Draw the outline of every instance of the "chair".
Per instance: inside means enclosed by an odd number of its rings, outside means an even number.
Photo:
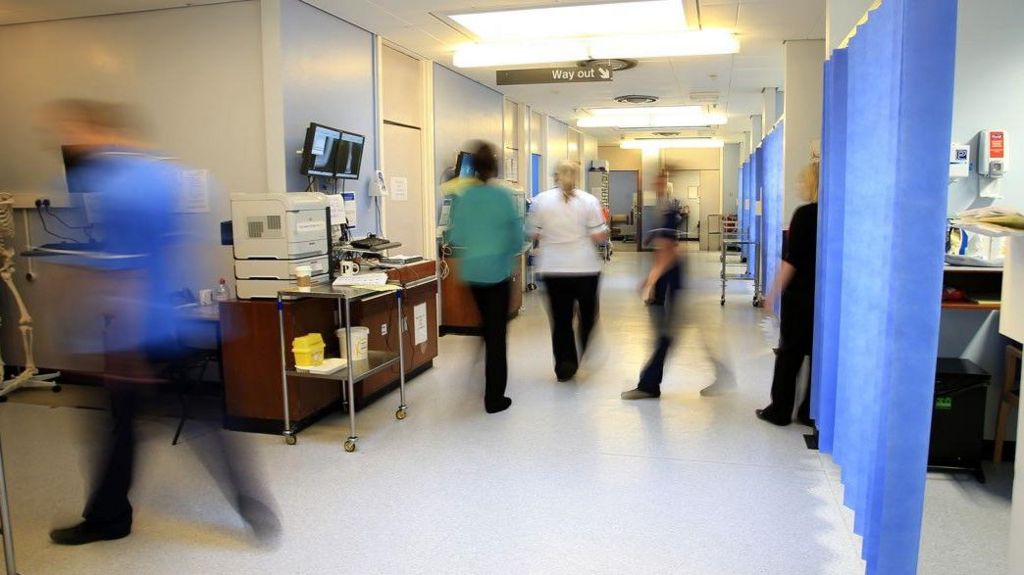
[[[188,397],[197,383],[202,383],[207,369],[211,361],[217,361],[216,352],[209,350],[185,348],[179,356],[167,361],[162,372],[162,376],[173,385],[181,407],[178,425],[172,441],[172,445],[177,445],[184,426],[188,418]],[[193,373],[198,367],[198,373]]]
[[[1002,463],[1006,426],[1011,407],[1017,408],[1019,404],[1022,350],[1012,345],[1007,345],[1005,352],[1004,384],[1001,391],[1000,404],[996,424],[994,446],[993,463]]]

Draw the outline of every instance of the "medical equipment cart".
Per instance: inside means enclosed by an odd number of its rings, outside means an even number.
[[[291,422],[288,385],[289,377],[319,379],[343,383],[343,400],[348,404],[350,433],[343,446],[347,452],[355,452],[358,440],[356,431],[355,384],[396,364],[399,368],[400,404],[395,414],[396,419],[405,420],[407,413],[405,382],[405,359],[403,329],[404,317],[403,308],[403,288],[385,291],[374,288],[363,288],[352,286],[336,287],[329,284],[307,288],[292,288],[278,292],[277,302],[282,370],[282,381],[284,428],[283,434],[288,445],[295,445],[297,431]],[[289,360],[285,337],[284,301],[304,298],[336,299],[338,320],[346,332],[346,351],[347,365],[338,372],[324,375],[298,371]],[[352,304],[371,301],[382,298],[396,298],[398,310],[398,352],[369,350],[367,360],[353,360],[353,343],[351,317]]]

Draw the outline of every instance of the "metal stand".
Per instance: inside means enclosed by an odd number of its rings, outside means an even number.
[[[355,452],[359,438],[356,429],[356,411],[354,393],[354,384],[397,364],[399,368],[400,405],[395,413],[396,420],[404,420],[407,415],[404,360],[404,335],[406,331],[403,301],[403,288],[394,292],[397,301],[398,319],[398,353],[382,351],[369,351],[367,360],[353,360],[353,344],[351,318],[351,303],[367,301],[389,296],[393,294],[354,287],[333,287],[328,285],[310,288],[306,290],[292,289],[279,292],[277,299],[282,372],[283,415],[284,425],[283,435],[288,446],[297,444],[296,430],[291,420],[289,405],[289,377],[296,377],[343,382],[343,400],[348,406],[350,432],[343,448],[348,452]],[[288,370],[284,325],[284,301],[306,298],[336,299],[339,319],[346,331],[346,352],[347,364],[343,371],[344,375],[334,374],[321,375]],[[421,284],[409,284],[409,288],[416,287]]]
[[[5,470],[3,460],[2,446],[0,446],[0,528],[2,526],[6,575],[17,575],[9,503],[6,480]]]
[[[748,269],[745,273],[735,274],[729,274],[727,268],[729,264],[729,247],[736,247],[740,249],[742,263],[743,246],[751,245],[755,246],[755,267],[760,260],[760,242],[743,237],[736,226],[736,221],[723,220],[721,230],[720,254],[721,266],[721,294],[720,305],[725,306],[727,284],[729,280],[740,281],[753,281],[754,287],[753,306],[758,307],[761,303],[761,288],[756,266],[753,273]],[[747,262],[749,268],[751,262]]]

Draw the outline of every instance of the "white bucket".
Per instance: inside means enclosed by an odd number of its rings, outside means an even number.
[[[368,359],[368,346],[369,328],[361,326],[351,326],[353,359],[357,361]],[[346,329],[342,328],[335,331],[339,340],[340,350],[340,357],[347,358]]]

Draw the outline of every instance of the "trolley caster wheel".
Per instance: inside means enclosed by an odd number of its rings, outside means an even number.
[[[755,298],[752,303],[753,307],[757,308],[761,307],[761,301],[756,298]]]
[[[405,408],[401,408],[396,411],[395,416],[397,420],[402,420],[406,419],[407,415],[407,412]]]
[[[721,299],[720,302],[720,306],[724,307],[725,303],[726,303],[725,299]]]
[[[350,440],[346,440],[344,444],[344,448],[346,452],[353,453],[356,449],[356,444],[354,441]]]
[[[291,446],[296,445],[297,441],[297,437],[293,435],[286,435],[285,438],[285,442],[286,444]]]
[[[54,385],[51,389],[52,392],[54,393],[58,393],[62,391],[62,389],[60,385]]]

